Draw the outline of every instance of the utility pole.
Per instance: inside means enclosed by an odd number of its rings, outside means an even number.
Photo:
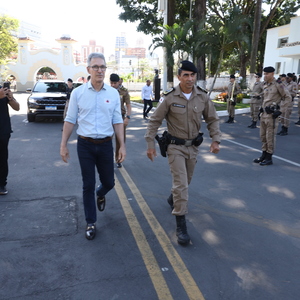
[[[163,13],[164,20],[163,24],[164,26],[167,25],[168,15],[168,0],[158,0],[158,10]],[[163,91],[167,91],[167,52],[165,47],[163,47]],[[166,29],[164,29],[164,34],[167,34]]]

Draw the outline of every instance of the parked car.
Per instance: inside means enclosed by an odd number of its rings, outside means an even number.
[[[67,85],[64,81],[54,80],[40,80],[35,84],[33,89],[27,89],[27,92],[31,93],[27,100],[27,116],[28,122],[34,122],[37,116],[42,117],[56,117],[63,118],[63,114],[67,97],[66,91]]]

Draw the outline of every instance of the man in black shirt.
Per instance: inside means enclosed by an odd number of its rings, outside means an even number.
[[[18,102],[17,102],[9,88],[3,88],[0,84],[0,195],[6,195],[8,192],[6,188],[8,172],[8,145],[10,137],[12,131],[9,113],[8,104],[15,110],[17,111],[21,108]]]

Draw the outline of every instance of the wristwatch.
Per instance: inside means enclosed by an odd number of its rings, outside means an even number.
[[[130,119],[130,116],[128,115],[126,115],[126,118]]]

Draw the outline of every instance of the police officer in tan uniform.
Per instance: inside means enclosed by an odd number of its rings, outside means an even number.
[[[272,160],[272,156],[274,151],[275,145],[275,134],[277,130],[278,124],[278,117],[289,103],[291,101],[291,97],[284,84],[276,82],[274,77],[274,73],[275,69],[272,66],[263,68],[264,74],[264,94],[262,106],[260,110],[260,138],[262,142],[262,156],[252,161],[258,163],[263,166],[269,165],[273,164]],[[281,107],[278,106],[281,101]]]
[[[116,89],[117,89],[120,95],[120,99],[121,111],[124,124],[124,144],[126,140],[126,128],[129,122],[131,113],[131,107],[130,96],[127,89],[126,88],[122,86],[122,82],[120,79],[119,75],[113,73],[113,74],[110,75],[110,85]],[[116,162],[119,155],[119,153],[120,145],[117,138],[116,139],[116,147],[115,152]],[[117,162],[117,167],[119,168],[123,167],[121,163]],[[125,107],[126,104],[126,109]]]
[[[147,153],[148,158],[152,161],[156,155],[155,144],[154,139],[158,129],[161,125],[163,120],[166,119],[168,131],[168,145],[167,152],[168,160],[172,176],[172,194],[167,201],[173,209],[172,214],[176,216],[176,222],[177,226],[176,233],[179,244],[186,244],[190,242],[190,238],[187,232],[185,216],[188,211],[187,203],[188,201],[188,187],[191,181],[193,174],[195,165],[197,161],[198,147],[203,135],[199,132],[201,128],[202,120],[202,115],[206,122],[212,141],[210,148],[211,153],[218,153],[221,134],[219,128],[219,120],[213,104],[204,90],[194,85],[197,77],[197,69],[193,63],[188,61],[182,61],[178,73],[179,85],[163,95],[159,101],[159,105],[153,114],[148,124],[147,130],[145,137],[148,146]]]
[[[288,135],[288,129],[290,124],[290,120],[289,119],[292,112],[293,106],[293,102],[294,98],[297,94],[298,90],[298,86],[296,82],[293,81],[294,76],[292,73],[288,73],[286,79],[286,81],[284,83],[292,98],[291,102],[286,106],[285,110],[282,111],[282,114],[280,119],[281,125],[282,123],[281,131],[277,133],[278,135],[283,136]]]
[[[256,126],[258,118],[259,111],[259,107],[260,109],[262,103],[263,89],[263,82],[260,81],[262,76],[260,73],[255,73],[256,82],[254,83],[251,94],[250,107],[250,114],[252,119],[252,123],[247,127],[252,128],[257,128]]]
[[[227,113],[228,111],[229,119],[224,123],[234,123],[235,111],[235,107],[237,100],[237,96],[240,92],[241,94],[241,89],[237,81],[236,80],[234,75],[230,75],[230,82],[228,86],[227,108]]]

